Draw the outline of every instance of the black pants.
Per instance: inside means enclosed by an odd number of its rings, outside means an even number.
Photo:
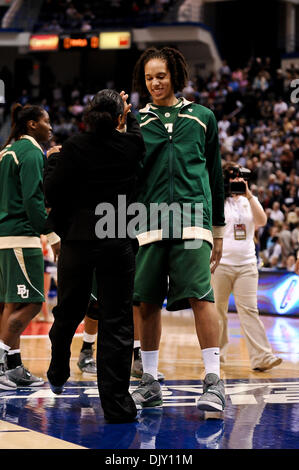
[[[133,322],[132,303],[135,269],[135,257],[130,240],[114,240],[108,239],[91,242],[76,241],[68,242],[62,242],[61,251],[58,262],[58,299],[57,306],[53,309],[54,321],[49,334],[52,346],[52,356],[47,375],[53,385],[63,385],[70,376],[70,360],[72,339],[78,326],[82,321],[87,311],[92,285],[93,274],[95,269],[98,288],[98,296],[101,306],[99,313],[97,348],[97,357],[98,385],[102,408],[106,419],[128,421],[136,416],[136,408],[129,392],[131,363],[132,359],[134,331]]]

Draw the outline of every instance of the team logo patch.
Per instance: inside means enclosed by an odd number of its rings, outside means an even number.
[[[17,294],[21,296],[24,299],[29,297],[29,289],[27,289],[25,285],[17,285]]]

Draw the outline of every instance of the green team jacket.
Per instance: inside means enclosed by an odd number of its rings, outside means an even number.
[[[0,153],[0,249],[14,248],[18,247],[25,248],[41,248],[40,235],[43,233],[47,235],[50,243],[54,243],[60,239],[56,234],[47,234],[50,231],[46,229],[47,214],[44,201],[43,184],[44,157],[42,149],[33,137],[25,135],[18,140],[4,148]]]
[[[155,111],[155,105],[149,104],[140,110],[137,116],[146,146],[146,155],[144,159],[141,180],[141,187],[138,200],[147,207],[147,216],[150,212],[150,203],[165,203],[170,204],[177,203],[181,206],[188,203],[194,208],[195,203],[202,203],[203,214],[201,223],[197,224],[193,213],[191,223],[183,224],[181,218],[181,239],[203,239],[213,244],[213,238],[222,238],[225,224],[224,215],[224,186],[218,136],[218,126],[213,112],[206,107],[184,100],[173,126],[172,138]],[[154,228],[147,217],[147,223],[139,230],[138,239],[140,245],[164,239],[163,228],[160,223]],[[174,225],[176,219],[172,219]]]

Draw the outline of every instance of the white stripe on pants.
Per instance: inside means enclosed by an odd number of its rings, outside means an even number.
[[[222,360],[225,361],[229,341],[228,320],[227,316],[229,297],[233,292],[236,307],[246,343],[252,367],[255,368],[268,359],[273,355],[272,350],[266,335],[264,325],[259,316],[257,304],[258,271],[255,263],[239,266],[235,266],[220,264],[216,269],[211,281],[214,291],[216,309],[219,315],[220,331],[220,351]]]

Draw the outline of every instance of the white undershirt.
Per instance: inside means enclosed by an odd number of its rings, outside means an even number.
[[[249,202],[247,198],[243,196],[240,196],[234,200],[233,196],[226,199],[224,208],[226,224],[223,241],[223,252],[220,264],[235,265],[235,266],[240,265],[254,263],[256,262],[254,235],[255,225],[254,227],[253,217]],[[234,231],[234,224],[244,224],[246,228],[246,239],[242,240],[235,240]]]

